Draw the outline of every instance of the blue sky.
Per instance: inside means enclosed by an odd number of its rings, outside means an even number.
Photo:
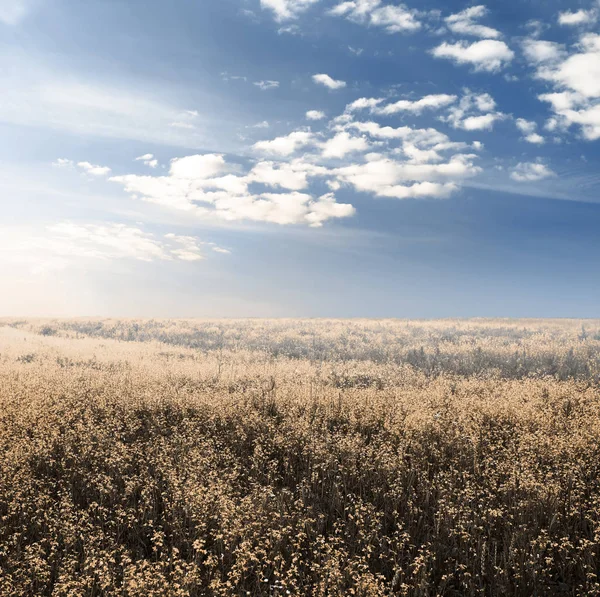
[[[185,0],[133,2],[122,0],[0,0],[0,267],[3,272],[0,315],[191,317],[196,316],[451,317],[462,316],[598,316],[600,239],[600,4],[595,0],[472,4],[429,0],[408,4],[385,0]]]

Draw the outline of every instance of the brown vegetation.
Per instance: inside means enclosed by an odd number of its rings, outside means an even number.
[[[0,321],[0,595],[244,596],[392,596],[557,595],[598,596],[600,584],[600,321],[407,321],[27,321],[5,320]]]

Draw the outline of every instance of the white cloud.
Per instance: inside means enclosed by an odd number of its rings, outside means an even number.
[[[54,162],[52,164],[53,166],[59,168],[69,169],[73,169],[75,165],[75,164],[72,160],[64,158],[59,158]]]
[[[535,122],[531,121],[521,118],[517,118],[515,122],[516,127],[520,130],[523,135],[524,140],[529,143],[536,144],[540,145],[545,143],[544,137],[540,135],[536,132],[537,126]]]
[[[373,155],[366,163],[353,165],[340,168],[335,171],[338,178],[342,183],[351,184],[358,191],[369,192],[381,197],[406,198],[422,198],[426,197],[439,198],[447,197],[459,188],[458,180],[477,174],[481,170],[473,164],[473,155],[457,155],[452,157],[450,161],[438,164],[427,164],[402,162],[378,155]]]
[[[524,138],[528,143],[541,145],[545,143],[545,138],[537,133],[532,133],[530,134],[525,136]]]
[[[322,85],[332,90],[337,90],[343,88],[347,85],[345,81],[337,80],[326,74],[315,74],[312,78],[315,83]]]
[[[416,114],[420,114],[425,110],[436,110],[447,106],[453,103],[457,100],[457,96],[445,94],[432,94],[415,101],[407,100],[400,100],[394,103],[381,107],[376,105],[371,107],[371,112],[375,114],[384,115],[390,115],[402,112],[408,112]]]
[[[567,54],[562,47],[551,53],[544,60],[540,60],[534,55],[528,54],[531,63],[535,68],[537,77],[550,83],[554,88],[555,92],[538,95],[540,100],[550,103],[555,115],[547,125],[548,130],[567,129],[573,125],[579,126],[583,137],[588,140],[600,139],[600,34],[583,34],[571,54]]]
[[[477,23],[476,20],[482,18],[487,15],[488,9],[482,5],[478,5],[469,8],[463,11],[448,17],[445,20],[448,29],[454,33],[465,35],[470,35],[483,38],[490,38],[495,39],[501,37],[500,32],[495,29]]]
[[[32,273],[37,274],[55,271],[78,265],[88,266],[93,263],[111,262],[117,260],[130,260],[147,262],[180,260],[185,261],[196,261],[203,258],[201,245],[208,245],[215,251],[215,243],[203,243],[196,237],[168,234],[163,237],[146,232],[138,227],[121,223],[105,222],[97,224],[67,221],[47,226],[44,230],[25,232],[11,235],[9,230],[0,235],[0,261],[29,267]]]
[[[271,140],[259,141],[252,146],[256,151],[268,153],[281,156],[287,156],[291,155],[301,148],[312,143],[314,139],[314,135],[309,131],[294,131],[286,136],[282,136]]]
[[[308,177],[310,170],[305,163],[294,161],[287,163],[276,163],[269,161],[261,161],[254,166],[247,177],[248,182],[253,182],[263,184],[272,187],[279,187],[294,191],[304,190],[308,185]]]
[[[421,23],[416,20],[414,12],[401,5],[388,5],[376,9],[372,12],[370,21],[371,25],[383,27],[389,33],[408,32],[417,30],[421,28]]]
[[[260,122],[255,124],[251,126],[251,128],[260,129],[266,129],[270,127],[270,126],[269,122],[265,120],[265,121]]]
[[[199,218],[209,218],[225,221],[247,220],[282,224],[302,224],[312,226],[321,226],[325,219],[351,216],[354,212],[352,205],[335,203],[330,196],[315,199],[311,194],[297,192],[307,187],[307,177],[327,174],[327,169],[300,161],[281,164],[270,162],[259,162],[246,175],[222,174],[230,169],[221,156],[213,154],[189,156],[172,161],[171,170],[168,176],[148,176],[128,175],[111,177],[111,181],[121,184],[128,193],[143,200],[173,210],[185,211]],[[267,191],[255,192],[250,190],[251,183],[289,189],[286,194]]]
[[[273,12],[276,21],[281,22],[297,18],[301,13],[307,10],[314,4],[320,1],[318,0],[260,0],[261,8],[263,9],[267,9]]]
[[[196,128],[194,124],[187,122],[175,121],[171,123],[170,122],[170,126],[174,128],[193,130]]]
[[[494,72],[502,69],[514,59],[514,52],[502,41],[487,39],[470,44],[465,41],[460,41],[453,44],[445,42],[432,50],[431,52],[434,57],[439,58],[449,59],[459,64],[469,64],[473,66],[475,71],[481,71]]]
[[[526,22],[524,26],[528,31],[531,37],[536,38],[540,36],[543,32],[549,28],[548,24],[540,20],[536,19],[531,19]]]
[[[273,89],[278,88],[280,84],[279,81],[269,80],[261,80],[263,81],[258,81],[253,83],[254,85],[258,87],[262,90],[264,91]]]
[[[469,90],[465,90],[465,94],[461,99],[458,105],[450,108],[448,115],[444,117],[440,117],[440,120],[447,122],[454,128],[470,131],[481,130],[492,130],[495,123],[507,117],[504,114],[495,110],[496,103],[492,96],[486,93],[480,94],[473,93]]]
[[[146,165],[152,168],[156,168],[158,165],[158,160],[154,158],[153,154],[145,154],[145,155],[135,158],[135,161],[141,161]]]
[[[88,162],[78,162],[77,166],[81,169],[87,174],[97,177],[106,176],[111,172],[111,168],[94,165]]]
[[[460,151],[469,147],[466,143],[450,141],[447,135],[433,128],[423,129],[416,129],[406,126],[395,128],[387,126],[382,126],[375,122],[351,122],[346,124],[344,128],[355,130],[367,134],[375,139],[386,141],[395,140],[402,140],[404,148],[407,144],[422,149],[438,151],[456,150]],[[474,148],[481,149],[473,144]]]
[[[204,259],[203,245],[209,245],[212,251],[224,253],[230,253],[230,251],[218,247],[212,243],[201,242],[197,237],[180,235],[170,233],[165,235],[165,239],[169,240],[169,253],[175,258],[184,261],[199,261]]]
[[[173,121],[185,121],[185,112],[166,96],[165,90],[134,79],[123,85],[98,82],[91,71],[82,73],[67,73],[51,63],[49,58],[26,54],[15,47],[9,52],[0,52],[0,94],[2,105],[0,112],[0,122],[26,127],[34,127],[60,131],[79,136],[137,140],[149,143],[160,143],[174,146],[195,147],[205,144],[207,131],[177,129],[170,126]]]
[[[559,13],[558,22],[560,25],[575,26],[583,24],[593,24],[597,19],[597,12],[593,10],[582,10],[582,9],[575,12],[567,11]]]
[[[13,26],[18,24],[28,15],[34,4],[29,0],[2,0],[0,3],[0,22],[4,23],[4,24]]]
[[[535,162],[521,162],[514,168],[510,175],[512,179],[518,182],[534,182],[556,176],[556,174],[547,166],[540,161]]]
[[[468,131],[483,130],[492,130],[495,122],[504,117],[499,113],[492,113],[488,114],[476,116],[471,116],[464,119],[457,128],[461,128]]]
[[[170,174],[173,178],[194,180],[199,178],[204,179],[215,177],[227,171],[227,165],[222,155],[218,154],[205,154],[203,155],[194,155],[181,158],[176,158],[171,161]]]
[[[349,217],[355,214],[355,209],[352,205],[346,204],[341,204],[337,203],[335,198],[334,193],[328,193],[318,198],[320,199],[312,204],[311,212],[305,217],[311,227],[321,227],[328,219],[335,218],[342,218]]]
[[[366,109],[373,109],[385,100],[382,98],[359,98],[346,106],[346,112],[351,112]]]
[[[332,138],[327,141],[323,146],[322,156],[325,158],[342,158],[351,153],[367,151],[370,147],[368,141],[363,137],[352,136],[344,131],[338,133]]]
[[[585,97],[592,98],[600,97],[600,34],[587,34],[581,38],[579,46],[582,51],[571,55],[563,61],[552,67],[538,70],[539,77],[576,91]]]
[[[351,0],[340,3],[330,10],[329,14],[333,16],[342,16],[354,22],[367,25],[384,28],[388,33],[409,32],[415,31],[421,28],[422,24],[417,20],[417,12],[409,9],[402,4],[396,5],[382,5],[381,0]]]
[[[306,118],[309,120],[315,121],[322,120],[326,118],[326,114],[322,111],[315,110],[311,110],[306,112]]]
[[[536,64],[541,63],[558,61],[565,54],[564,46],[555,42],[533,39],[526,39],[523,43],[523,47],[524,53],[529,62]]]

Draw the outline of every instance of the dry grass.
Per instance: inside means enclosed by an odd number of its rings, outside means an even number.
[[[376,321],[26,321],[0,320],[0,595],[71,596],[284,595],[530,596],[600,594],[600,327],[599,321]]]

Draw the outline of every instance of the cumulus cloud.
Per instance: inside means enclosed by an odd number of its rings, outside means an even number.
[[[593,24],[597,19],[597,12],[594,10],[584,10],[582,9],[574,12],[570,11],[560,12],[558,19],[558,24],[565,26],[576,26],[584,24]]]
[[[270,140],[259,141],[253,145],[254,150],[261,152],[282,156],[290,156],[299,149],[312,143],[314,139],[314,135],[309,131],[295,131],[285,136],[283,136]]]
[[[135,158],[135,161],[141,161],[146,165],[152,168],[156,168],[158,165],[158,160],[154,158],[154,154],[145,154],[145,155]]]
[[[247,182],[262,184],[271,187],[280,187],[289,190],[298,191],[306,189],[308,185],[308,176],[319,173],[318,167],[306,163],[300,160],[294,160],[290,162],[278,163],[270,161],[262,161],[257,163],[252,169],[247,177]]]
[[[326,114],[322,111],[314,110],[310,110],[306,112],[306,117],[308,120],[319,121],[317,120],[322,120],[326,118]]]
[[[432,55],[437,58],[449,59],[458,64],[468,64],[473,66],[476,72],[480,71],[495,72],[500,70],[512,61],[514,57],[514,52],[509,48],[505,42],[491,39],[486,39],[469,44],[469,42],[461,41],[454,43],[450,43],[444,42],[440,45],[431,51]]]
[[[555,114],[546,127],[552,130],[561,129],[565,130],[574,125],[579,126],[583,137],[588,140],[600,139],[600,34],[583,34],[570,54],[561,46],[549,46],[555,50],[546,52],[543,57],[531,52],[526,55],[536,70],[536,77],[549,83],[554,87],[554,92],[538,95],[539,99],[550,104]]]
[[[556,173],[551,170],[547,165],[540,161],[535,162],[524,162],[518,163],[509,176],[517,182],[534,182],[556,176]]]
[[[357,23],[384,28],[387,33],[411,32],[419,29],[423,26],[417,18],[418,13],[402,4],[396,5],[383,5],[381,0],[351,0],[342,2],[330,10],[329,14],[333,16],[340,16]]]
[[[348,132],[343,131],[338,133],[332,138],[325,142],[323,146],[322,156],[325,158],[342,158],[351,153],[368,151],[369,147],[369,142],[363,137],[352,136]]]
[[[330,195],[316,198],[310,194],[298,192],[307,187],[307,177],[321,175],[328,171],[324,168],[298,160],[281,164],[265,161],[258,162],[247,174],[231,174],[232,169],[219,154],[190,155],[173,161],[168,176],[148,176],[128,175],[111,177],[111,181],[122,185],[128,193],[143,200],[174,210],[184,211],[201,218],[211,218],[224,221],[247,220],[280,224],[302,224],[314,227],[321,226],[327,219],[352,216],[354,212],[353,205],[337,203]],[[281,187],[290,192],[256,191],[251,187],[258,184],[272,188]]]
[[[515,122],[516,127],[520,130],[523,135],[523,139],[529,143],[536,144],[544,144],[545,140],[543,136],[539,135],[536,131],[537,127],[537,123],[521,118],[517,118]]]
[[[254,82],[253,84],[258,87],[263,91],[265,91],[273,89],[278,88],[280,84],[279,81],[271,80],[262,80],[260,81]]]
[[[426,110],[436,110],[447,106],[453,103],[457,100],[457,96],[445,94],[428,95],[418,100],[400,100],[382,107],[376,104],[371,106],[371,112],[375,114],[383,115],[387,116],[402,112],[409,112],[415,114],[420,114]]]
[[[373,109],[385,100],[382,98],[360,98],[355,100],[346,106],[346,112],[352,112],[365,109]]]
[[[465,94],[461,99],[457,106],[451,107],[447,116],[440,117],[440,120],[448,123],[454,128],[470,131],[485,130],[492,130],[495,123],[506,118],[506,115],[496,110],[496,103],[492,96],[486,93],[477,94],[465,89]]]
[[[318,0],[260,0],[261,8],[269,10],[272,12],[276,21],[281,22],[295,19],[303,12],[309,9],[313,5],[320,1]]]
[[[78,161],[77,166],[87,174],[91,176],[99,177],[108,175],[111,171],[111,168],[91,164],[90,162],[84,161],[79,163]]]
[[[523,43],[523,50],[528,61],[535,64],[550,63],[554,62],[561,58],[565,53],[565,49],[563,45],[555,42],[535,39],[526,39]]]
[[[362,164],[355,164],[340,168],[335,171],[339,181],[343,183],[352,185],[358,191],[372,193],[380,197],[387,197],[403,199],[410,198],[443,198],[447,197],[458,189],[459,185],[455,179],[463,179],[476,174],[481,170],[472,162],[475,156],[463,154],[454,156],[447,162],[436,164],[409,163],[376,154],[367,156],[368,160]]]
[[[476,37],[497,39],[501,36],[500,32],[490,27],[482,25],[476,21],[487,15],[488,9],[483,5],[477,5],[450,16],[445,19],[448,29],[454,33],[464,35],[471,35]]]
[[[332,90],[337,90],[346,87],[346,82],[341,80],[336,80],[327,74],[315,74],[312,78],[315,83],[322,85]]]

